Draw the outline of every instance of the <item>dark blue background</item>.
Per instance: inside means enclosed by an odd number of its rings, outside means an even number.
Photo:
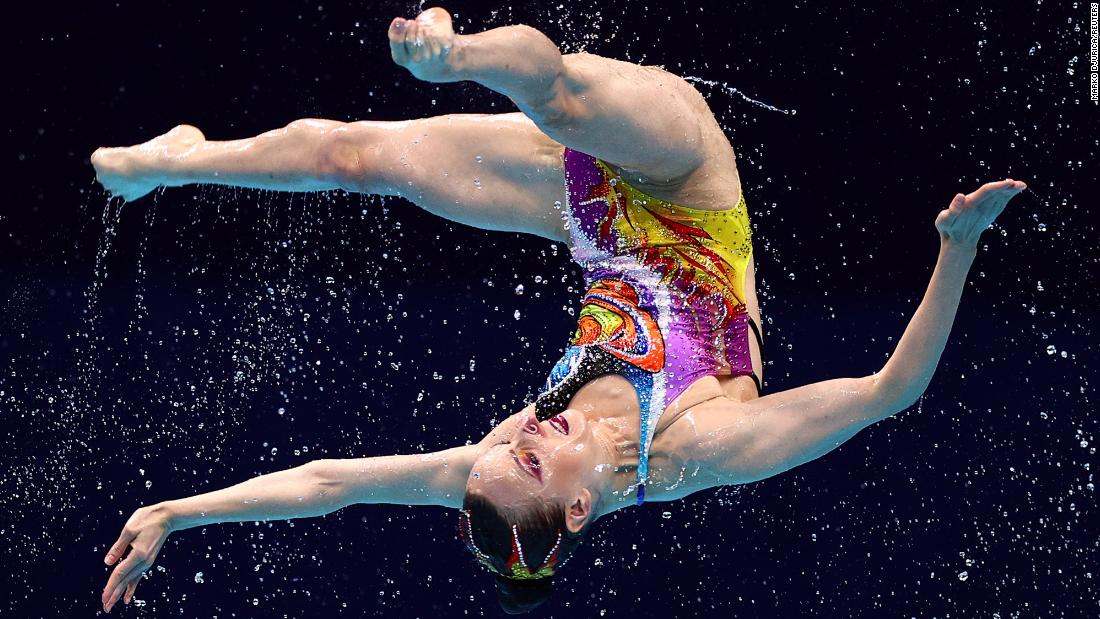
[[[469,2],[447,4],[467,33],[519,21],[539,27],[569,51],[587,50],[725,83],[797,115],[769,112],[721,90],[700,86],[734,145],[753,221],[766,341],[765,392],[879,370],[924,291],[938,248],[932,220],[954,194],[1009,175],[1030,185],[984,238],[944,361],[920,405],[857,436],[834,453],[775,479],[615,513],[600,523],[565,571],[541,616],[1082,617],[1098,613],[1096,492],[1096,272],[1097,106],[1088,100],[1088,4],[1049,1],[958,7],[928,1],[839,7],[805,2],[696,4],[584,1],[515,6]],[[94,183],[88,156],[98,145],[134,144],[188,121],[216,140],[253,135],[302,117],[400,119],[447,113],[512,111],[508,101],[473,84],[434,86],[417,82],[389,60],[384,31],[393,16],[417,14],[409,3],[149,2],[34,4],[9,17],[4,163],[6,198],[0,213],[0,410],[5,446],[0,451],[0,562],[10,574],[0,614],[15,617],[95,616],[106,575],[101,558],[131,511],[141,505],[213,489],[313,459],[430,451],[476,440],[538,389],[570,332],[581,281],[564,248],[530,236],[484,232],[439,220],[398,199],[184,187],[117,209]],[[126,615],[169,617],[497,616],[491,581],[456,541],[454,512],[439,508],[359,505],[323,519],[210,527],[173,534]]]

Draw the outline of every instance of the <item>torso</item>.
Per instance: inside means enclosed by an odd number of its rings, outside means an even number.
[[[671,501],[714,486],[716,482],[700,464],[688,458],[699,438],[692,427],[693,417],[687,414],[692,407],[719,398],[734,402],[743,402],[760,397],[751,376],[706,376],[696,380],[665,407],[655,428],[649,454],[649,479],[646,492],[646,502]],[[590,420],[611,420],[622,427],[629,440],[622,450],[630,457],[637,458],[641,434],[638,398],[631,384],[621,376],[609,375],[586,384],[569,401],[568,407],[585,412]],[[751,260],[745,272],[744,286],[746,311],[758,324],[762,324],[755,284],[755,265]],[[615,500],[606,503],[604,515],[634,504],[633,483],[628,475],[614,493]],[[500,423],[478,446],[486,447],[506,438],[515,429],[517,416],[529,414],[527,409]],[[759,377],[763,377],[761,352],[755,338],[748,338],[752,367]],[[730,414],[736,415],[738,409],[734,406]]]

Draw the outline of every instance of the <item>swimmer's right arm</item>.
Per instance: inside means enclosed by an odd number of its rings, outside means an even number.
[[[300,518],[323,515],[353,504],[374,504],[435,505],[460,508],[467,478],[481,448],[476,444],[425,454],[399,455],[364,458],[318,460],[290,469],[260,476],[224,489],[140,508],[128,520],[120,536],[103,559],[108,566],[117,563],[101,596],[106,612],[121,598],[128,604],[143,572],[151,567],[168,535],[175,531],[216,523]],[[128,548],[133,549],[122,559]]]

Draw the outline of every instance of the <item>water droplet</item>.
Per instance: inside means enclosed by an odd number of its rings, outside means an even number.
[[[204,575],[202,571],[200,571],[195,573],[194,578],[194,582],[200,584],[204,583]]]
[[[963,571],[958,574],[958,579],[961,581],[966,581],[968,578],[968,573],[967,571]]]

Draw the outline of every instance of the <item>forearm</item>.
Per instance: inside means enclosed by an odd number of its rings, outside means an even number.
[[[300,518],[327,514],[347,505],[347,493],[340,483],[327,480],[320,472],[316,461],[295,468],[260,476],[227,488],[161,504],[173,531],[215,523]]]
[[[523,24],[498,28],[471,35],[457,35],[449,60],[453,73],[447,81],[471,80],[511,98],[525,112],[545,101],[552,95],[554,82],[563,72],[563,60],[557,45],[538,30]]]
[[[976,246],[972,244],[941,240],[939,256],[925,295],[899,341],[893,354],[875,378],[876,389],[889,404],[885,407],[893,414],[914,403],[928,386],[934,373],[947,342],[961,298],[968,273],[976,255]]]

